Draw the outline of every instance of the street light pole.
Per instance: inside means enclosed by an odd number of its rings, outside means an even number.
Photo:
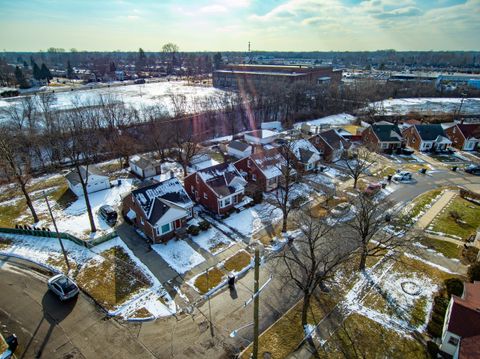
[[[208,303],[209,313],[210,331],[212,338],[214,337],[214,330],[212,321],[211,306],[210,300],[210,296],[211,295],[207,294]],[[209,287],[209,269],[207,269],[206,273],[207,287],[207,291]]]
[[[258,296],[259,288],[259,274],[260,258],[258,246],[255,250],[255,254],[254,281],[254,321],[253,319],[254,327],[254,338],[252,356],[253,359],[258,359],[259,333],[259,294]]]
[[[51,209],[45,190],[43,193],[48,209],[51,218],[56,232],[57,238],[60,244],[61,248],[67,267],[67,273],[69,272],[71,268],[70,267],[66,251],[65,250],[60,234],[57,227],[56,222]]]

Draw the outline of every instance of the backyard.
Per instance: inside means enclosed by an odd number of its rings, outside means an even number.
[[[435,233],[444,235],[463,240],[467,240],[471,235],[475,234],[477,229],[480,225],[480,206],[464,199],[457,195],[442,211],[434,220],[430,225],[428,229]]]

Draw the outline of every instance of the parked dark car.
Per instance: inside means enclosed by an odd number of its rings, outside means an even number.
[[[476,175],[480,175],[480,166],[476,165],[471,165],[465,168],[465,172],[469,173],[470,174]]]
[[[108,205],[104,205],[102,206],[101,206],[98,212],[100,217],[105,221],[108,225],[113,226],[116,224],[118,216],[117,212],[114,210],[112,206]]]
[[[63,274],[59,274],[49,279],[47,284],[49,289],[62,301],[70,299],[74,297],[79,294],[79,289],[76,283],[72,280]]]

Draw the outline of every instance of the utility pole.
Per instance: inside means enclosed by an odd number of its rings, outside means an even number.
[[[255,250],[254,275],[254,322],[253,320],[254,328],[254,337],[252,357],[253,359],[257,359],[258,357],[259,323],[259,274],[260,258],[258,246]]]
[[[59,232],[57,227],[56,222],[51,209],[47,196],[45,191],[43,191],[43,195],[45,199],[48,209],[50,215],[56,232],[57,238],[60,244],[61,248],[67,267],[67,273],[69,272],[71,268],[70,267],[66,252]]]
[[[210,332],[213,339],[214,335],[214,330],[212,321],[211,306],[210,300],[210,296],[211,295],[207,294],[208,304],[209,312]],[[209,270],[208,268],[206,272],[207,288],[209,288]]]

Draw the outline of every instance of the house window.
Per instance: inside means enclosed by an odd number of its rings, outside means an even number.
[[[456,128],[454,126],[453,131],[454,135],[456,132]]]
[[[161,226],[161,234],[165,234],[171,231],[171,224],[169,223],[166,224]]]
[[[207,193],[204,192],[204,199],[208,199],[208,197]]]
[[[252,174],[252,180],[255,181],[257,180],[257,178],[256,174]]]
[[[415,143],[416,142],[416,138],[414,136],[412,139],[412,143]]]
[[[223,208],[228,206],[232,204],[232,198],[230,197],[228,197],[220,201],[220,207]]]
[[[456,346],[458,345],[459,339],[452,336],[451,335],[448,341],[449,344]]]
[[[247,167],[250,168],[251,166],[251,162],[249,158],[247,161]]]
[[[382,142],[381,145],[381,149],[387,149],[388,147],[388,143],[386,143]]]
[[[140,222],[143,226],[144,224],[143,218],[140,218]]]

